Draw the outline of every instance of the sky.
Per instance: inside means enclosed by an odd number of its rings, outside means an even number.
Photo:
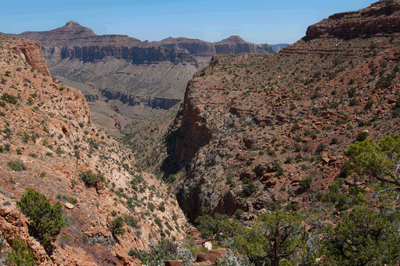
[[[314,24],[335,13],[358,10],[367,7],[378,0],[327,0],[313,1],[277,0],[273,1],[267,0],[173,0],[169,1],[153,0],[138,1],[134,0],[129,1],[109,0],[87,1],[83,0],[55,1],[42,0],[44,1],[3,1],[0,8],[0,32],[7,33],[21,33],[25,31],[45,31],[64,26],[67,21],[74,20],[81,25],[91,29],[98,35],[109,34],[118,34],[127,35],[141,40],[158,41],[168,37],[183,37],[199,39],[211,42],[219,41],[233,35],[238,35],[248,42],[273,44],[284,43],[292,44],[304,36],[308,26]]]

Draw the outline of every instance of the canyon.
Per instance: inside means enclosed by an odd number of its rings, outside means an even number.
[[[219,53],[240,53],[244,52],[259,53],[274,53],[273,49],[266,44],[258,45],[246,42],[238,36],[233,36],[215,44],[196,39],[180,38],[169,38],[156,42],[143,41],[123,35],[96,35],[92,30],[82,26],[74,21],[68,21],[65,26],[53,30],[41,32],[24,32],[20,34],[8,34],[11,36],[35,39],[41,41],[43,54],[51,74],[65,84],[82,90],[88,102],[95,122],[99,127],[114,135],[120,135],[120,129],[133,119],[141,119],[167,109],[171,107],[171,103],[177,103],[183,99],[184,92],[187,81],[199,70],[208,65],[212,55]]]
[[[376,139],[388,134],[395,134],[398,129],[398,118],[395,105],[399,92],[398,61],[400,52],[398,48],[400,15],[398,2],[388,4],[384,1],[379,1],[362,10],[337,14],[309,27],[305,37],[275,54],[217,54],[212,57],[210,65],[195,74],[187,85],[183,104],[171,113],[150,118],[126,127],[125,143],[139,150],[137,157],[137,164],[161,177],[174,188],[181,206],[193,223],[200,215],[220,213],[232,215],[239,209],[247,212],[261,214],[267,212],[270,202],[280,202],[307,209],[312,198],[300,185],[305,178],[312,177],[311,190],[327,192],[332,182],[341,176],[341,167],[347,160],[342,156],[348,146],[356,140],[359,134],[366,134]]]
[[[336,14],[309,27],[303,38],[275,53],[270,53],[268,46],[250,44],[235,36],[214,44],[185,38],[170,38],[152,43],[118,35],[100,36],[72,21],[53,32],[24,32],[30,39],[0,34],[0,129],[0,229],[6,241],[5,248],[9,251],[17,235],[27,243],[38,265],[143,265],[136,256],[156,250],[155,243],[174,243],[166,248],[183,247],[191,254],[198,254],[196,265],[216,265],[218,256],[226,256],[230,241],[213,241],[218,250],[206,251],[204,240],[192,225],[202,225],[198,218],[226,214],[227,218],[214,225],[217,229],[236,219],[245,231],[256,228],[261,218],[283,215],[299,215],[306,244],[289,259],[304,258],[311,240],[321,240],[350,213],[357,208],[376,210],[385,205],[373,200],[374,190],[383,188],[369,176],[361,178],[349,170],[345,153],[350,145],[370,138],[377,140],[385,136],[399,134],[400,123],[400,3],[396,1],[379,1],[361,10]],[[55,250],[49,255],[29,231],[30,219],[20,212],[17,203],[28,188],[35,188],[53,203],[62,202],[64,220],[68,222],[52,244]],[[114,234],[110,225],[119,217],[124,221],[122,234]],[[94,185],[86,184],[84,176],[93,174],[105,178]],[[325,262],[327,250],[319,249],[313,260]],[[165,258],[165,265],[178,265],[182,261]],[[131,91],[122,90],[118,84],[131,84]],[[106,132],[123,135],[117,141]],[[244,257],[248,254],[240,249],[235,255]],[[11,168],[17,162],[24,167],[19,170]],[[178,78],[188,77],[188,81],[178,84]],[[157,78],[167,80],[157,85]],[[183,98],[177,96],[178,86]],[[350,252],[357,250],[350,245]],[[175,83],[177,90],[170,89]]]

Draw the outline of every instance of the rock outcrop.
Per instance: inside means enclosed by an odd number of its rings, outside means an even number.
[[[324,20],[316,24],[309,26],[306,33],[306,37],[309,39],[313,39],[323,37],[352,38],[363,36],[367,37],[376,34],[390,34],[396,32],[400,32],[400,20],[398,19],[400,8],[400,4],[396,1],[380,1],[373,4],[369,7],[358,11],[350,12],[346,12],[335,14]]]
[[[12,48],[13,51],[29,63],[32,67],[36,68],[39,72],[45,75],[50,76],[50,73],[48,69],[44,59],[42,55],[41,46],[40,42],[36,41],[36,42],[29,40],[25,41],[16,42]]]

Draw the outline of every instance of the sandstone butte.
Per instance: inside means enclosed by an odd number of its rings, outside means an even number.
[[[0,110],[1,146],[0,161],[0,230],[10,246],[17,235],[27,242],[38,265],[102,265],[106,263],[117,265],[141,265],[140,261],[128,255],[130,249],[148,251],[150,243],[157,243],[161,238],[182,239],[190,227],[174,196],[163,183],[153,176],[137,168],[131,150],[127,149],[93,125],[87,102],[80,91],[62,84],[50,76],[42,55],[40,43],[33,40],[0,36],[0,65],[1,73],[0,96],[13,95],[16,102],[2,98]],[[49,257],[38,242],[28,234],[27,219],[16,207],[16,203],[27,188],[33,188],[46,196],[53,205],[57,201],[62,202],[64,217],[68,224],[61,232],[54,244],[55,250]],[[95,187],[86,187],[79,177],[81,173],[89,170],[95,173],[103,173],[106,181]],[[122,215],[127,222],[124,235],[112,237],[108,222]],[[22,171],[14,171],[6,164],[12,161],[21,161],[26,168]],[[66,203],[70,202],[74,204],[73,208]],[[19,217],[21,217],[21,227],[19,228]]]
[[[267,213],[277,206],[284,208],[306,210],[319,193],[325,193],[333,180],[346,177],[340,169],[346,159],[342,156],[349,145],[357,140],[361,132],[376,140],[383,136],[398,134],[400,121],[397,102],[399,98],[400,22],[400,2],[379,1],[358,11],[335,14],[309,27],[305,37],[274,55],[266,54],[217,54],[212,57],[211,64],[194,75],[187,85],[183,104],[164,114],[125,127],[125,143],[139,150],[136,160],[141,167],[160,176],[175,189],[180,205],[193,222],[199,215],[219,213],[234,214],[238,208],[257,215]],[[365,189],[364,182],[355,183],[347,176],[342,187],[343,192],[355,185]],[[304,188],[300,182],[309,178],[311,183],[310,188]]]

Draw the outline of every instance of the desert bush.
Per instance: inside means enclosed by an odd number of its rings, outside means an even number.
[[[109,222],[110,229],[113,235],[119,235],[125,233],[125,229],[123,229],[125,222],[123,218],[123,217],[120,216],[115,219]]]
[[[317,148],[317,151],[320,152],[324,151],[326,149],[326,145],[324,143],[320,143]]]
[[[26,170],[26,168],[24,164],[21,160],[12,161],[14,160],[7,162],[7,164],[11,170],[15,171],[19,171]]]
[[[361,132],[357,135],[356,140],[360,142],[361,142],[367,139],[369,134],[367,133],[369,132]]]
[[[365,110],[368,110],[372,108],[373,106],[373,102],[374,104],[373,100],[368,100],[364,107]]]
[[[80,176],[85,185],[89,187],[92,186],[96,186],[98,183],[106,181],[105,180],[104,175],[101,173],[94,174],[91,170],[88,170],[88,171],[80,173]]]
[[[243,192],[246,196],[250,196],[256,192],[257,192],[257,186],[255,185],[253,180],[246,178],[243,181]]]
[[[299,180],[299,185],[304,189],[309,189],[311,187],[312,181],[312,177],[313,176],[309,175],[305,177],[303,177],[303,178],[300,182]]]
[[[17,103],[17,97],[13,95],[7,93],[3,93],[1,97],[2,100],[8,103],[15,104]]]
[[[139,229],[140,228],[139,223],[139,221],[133,217],[131,216],[125,215],[124,218],[127,225],[132,227],[135,228]]]
[[[154,204],[150,202],[148,204],[148,208],[153,212],[155,209],[156,208]]]
[[[141,252],[133,250],[134,249],[130,250],[128,254],[137,258],[145,265],[160,266],[164,266],[164,260],[182,260],[183,262],[182,266],[187,266],[192,265],[193,258],[191,252],[187,248],[183,247],[176,247],[173,243],[168,240],[163,239],[156,245],[152,245],[150,251],[145,253],[145,251]]]

